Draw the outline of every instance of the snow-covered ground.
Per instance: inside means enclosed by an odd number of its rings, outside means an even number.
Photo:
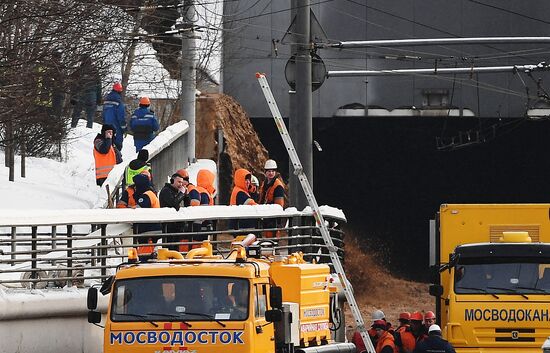
[[[101,129],[101,125],[95,123],[93,129],[85,128],[85,120],[81,120],[75,129],[71,130],[64,154],[64,162],[43,158],[26,158],[26,178],[21,178],[20,173],[21,160],[18,154],[15,159],[15,182],[9,182],[9,169],[4,166],[4,151],[0,151],[0,194],[3,201],[0,205],[0,209],[82,209],[93,208],[100,198],[101,189],[96,185],[93,155],[93,140]],[[124,147],[122,151],[123,159],[128,161],[134,158],[135,152],[132,135],[128,135],[124,142]]]

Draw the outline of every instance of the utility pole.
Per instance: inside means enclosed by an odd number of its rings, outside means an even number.
[[[194,4],[194,0],[183,0],[184,4],[182,11],[183,22],[181,27],[182,31],[182,54],[181,79],[182,83],[181,104],[182,120],[186,120],[189,125],[189,131],[187,139],[187,149],[186,154],[189,162],[192,163],[196,161],[195,148],[195,132],[196,126],[195,122],[196,88],[196,40],[195,33],[193,29],[193,22],[196,16]]]
[[[289,90],[289,133],[292,140],[298,144],[299,138],[298,129],[299,131],[299,123],[296,108],[296,88]],[[291,186],[289,192],[290,205],[294,206],[298,208],[299,196],[302,192],[298,186],[300,182],[296,174],[293,173],[293,164],[291,160],[289,160],[289,182]],[[290,50],[291,55],[295,55],[298,51],[296,43],[298,42],[298,37],[295,32],[290,32],[291,43]],[[296,17],[297,1],[299,0],[291,0],[290,20],[292,21]]]
[[[292,136],[296,142],[296,151],[303,167],[303,171],[313,189],[313,164],[312,147],[313,143],[312,128],[312,81],[310,29],[310,0],[296,0],[296,35],[295,35],[297,46],[295,71],[296,85],[295,103],[296,113],[291,118],[295,119],[296,124],[290,123],[295,130]],[[308,205],[308,201],[306,197],[297,187],[298,183],[295,177],[296,183],[293,183],[293,189],[295,193],[296,200],[294,206],[301,210]]]

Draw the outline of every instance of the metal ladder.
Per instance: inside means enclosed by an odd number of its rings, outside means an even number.
[[[320,230],[323,239],[327,247],[333,265],[342,285],[345,296],[349,305],[356,324],[357,328],[360,333],[368,353],[375,353],[375,349],[368,334],[362,317],[356,301],[353,295],[353,289],[345,274],[343,266],[337,253],[337,248],[335,247],[324,219],[320,211],[312,189],[304,172],[300,161],[278,107],[266,78],[264,74],[258,73],[256,75],[262,90],[272,114],[279,132],[282,138],[294,168],[294,174],[297,175],[313,213],[316,223]]]

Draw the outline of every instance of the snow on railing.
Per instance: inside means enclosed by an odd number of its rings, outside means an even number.
[[[9,210],[0,214],[0,284],[7,287],[42,288],[68,285],[87,286],[101,281],[113,274],[119,264],[125,261],[128,248],[135,247],[139,240],[151,238],[152,233],[134,234],[133,225],[137,223],[159,223],[162,230],[153,234],[161,239],[154,246],[177,248],[200,244],[205,239],[209,239],[218,253],[225,254],[235,235],[254,233],[261,239],[267,236],[275,236],[276,251],[283,253],[302,251],[306,259],[329,263],[330,259],[310,210],[299,211],[294,208],[283,210],[279,205],[258,205],[254,206],[208,206],[183,208],[178,211],[169,208],[153,209],[117,209],[65,210],[61,212],[54,210],[23,211]],[[324,205],[321,209],[330,229],[333,240],[343,257],[343,234],[339,226],[345,222],[343,211]],[[167,226],[175,222],[184,223],[186,231],[179,233],[168,233]],[[249,228],[243,230],[243,221]]]

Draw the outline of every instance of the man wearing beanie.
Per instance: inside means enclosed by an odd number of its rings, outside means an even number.
[[[95,162],[96,182],[98,186],[102,186],[104,182],[115,165],[122,162],[122,157],[120,152],[113,143],[115,136],[115,132],[114,127],[108,124],[104,124],[100,134],[98,134],[94,140],[94,146],[93,153]]]
[[[177,212],[184,205],[189,202],[189,198],[186,187],[189,182],[189,176],[186,170],[179,170],[171,176],[169,183],[166,183],[159,193],[159,197],[160,207],[165,207],[174,208]],[[170,243],[174,243],[167,246],[169,249],[174,250],[188,251],[189,249],[187,245],[178,246],[176,243],[181,242],[187,242],[191,240],[175,235],[167,235],[166,240]],[[185,224],[182,222],[171,222],[166,225],[166,232],[170,234],[183,232]]]
[[[132,185],[134,176],[139,174],[145,170],[151,172],[151,167],[148,162],[149,156],[148,150],[144,149],[139,151],[136,159],[133,160],[129,163],[125,173],[125,179],[126,185]]]
[[[422,341],[417,344],[413,352],[414,353],[455,353],[454,349],[450,343],[441,337],[441,328],[436,324],[434,324],[429,327],[428,332],[428,337]]]

